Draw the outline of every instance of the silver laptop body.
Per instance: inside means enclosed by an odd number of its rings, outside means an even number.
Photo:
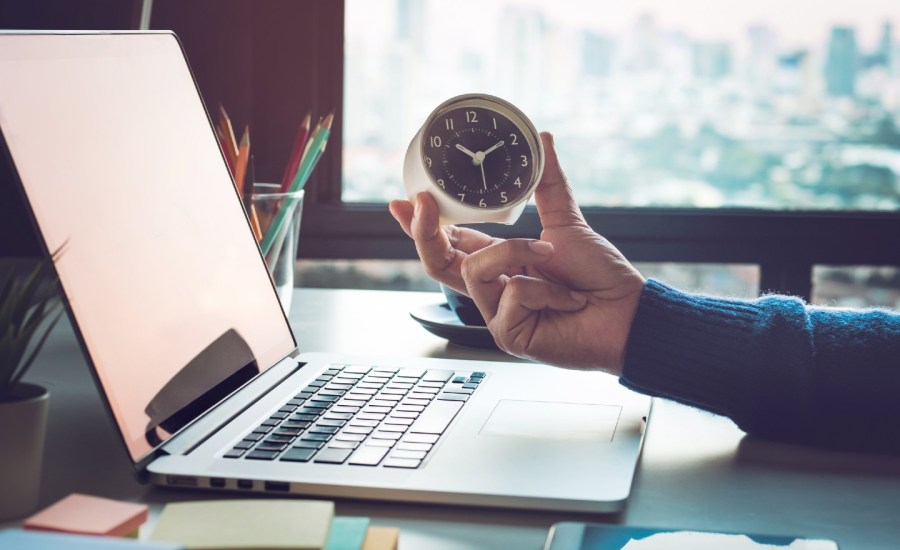
[[[158,485],[247,493],[286,494],[607,513],[622,508],[629,494],[651,401],[620,386],[614,377],[532,364],[424,359],[359,357],[299,352],[219,149],[212,126],[176,37],[168,32],[82,33],[10,33],[0,33],[0,126],[3,144],[47,252],[62,249],[56,268],[72,323],[133,464],[142,475]],[[309,445],[322,444],[313,452],[302,451],[301,435],[324,429]]]

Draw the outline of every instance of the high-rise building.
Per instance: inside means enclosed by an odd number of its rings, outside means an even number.
[[[693,72],[696,77],[715,80],[730,75],[732,68],[732,56],[730,44],[716,42],[714,43],[698,43],[693,45],[692,52],[692,60]]]
[[[614,40],[607,36],[591,31],[586,31],[582,33],[582,70],[584,75],[598,77],[607,77],[611,74],[614,48],[615,45]]]
[[[859,62],[859,56],[855,30],[850,27],[837,26],[832,28],[828,45],[824,73],[827,93],[832,96],[854,96]]]

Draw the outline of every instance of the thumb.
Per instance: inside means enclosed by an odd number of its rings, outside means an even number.
[[[576,223],[586,223],[576,202],[571,188],[561,167],[555,150],[553,136],[547,132],[541,132],[541,138],[544,150],[545,161],[541,180],[535,192],[535,201],[542,224],[545,229],[557,226],[564,226]]]

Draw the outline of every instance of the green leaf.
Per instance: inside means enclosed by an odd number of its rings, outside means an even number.
[[[51,332],[64,313],[64,310],[60,307],[56,315],[49,324],[40,338],[32,350],[31,354],[22,362],[18,371],[14,375],[11,381],[12,385],[18,384],[22,377],[29,368],[39,353]]]

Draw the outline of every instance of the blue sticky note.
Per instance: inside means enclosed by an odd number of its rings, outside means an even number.
[[[143,542],[131,539],[113,537],[67,534],[10,529],[0,532],[0,549],[21,550],[184,550],[184,547],[170,544]]]
[[[325,550],[358,550],[362,548],[370,520],[366,517],[335,516],[332,521],[325,547]]]

